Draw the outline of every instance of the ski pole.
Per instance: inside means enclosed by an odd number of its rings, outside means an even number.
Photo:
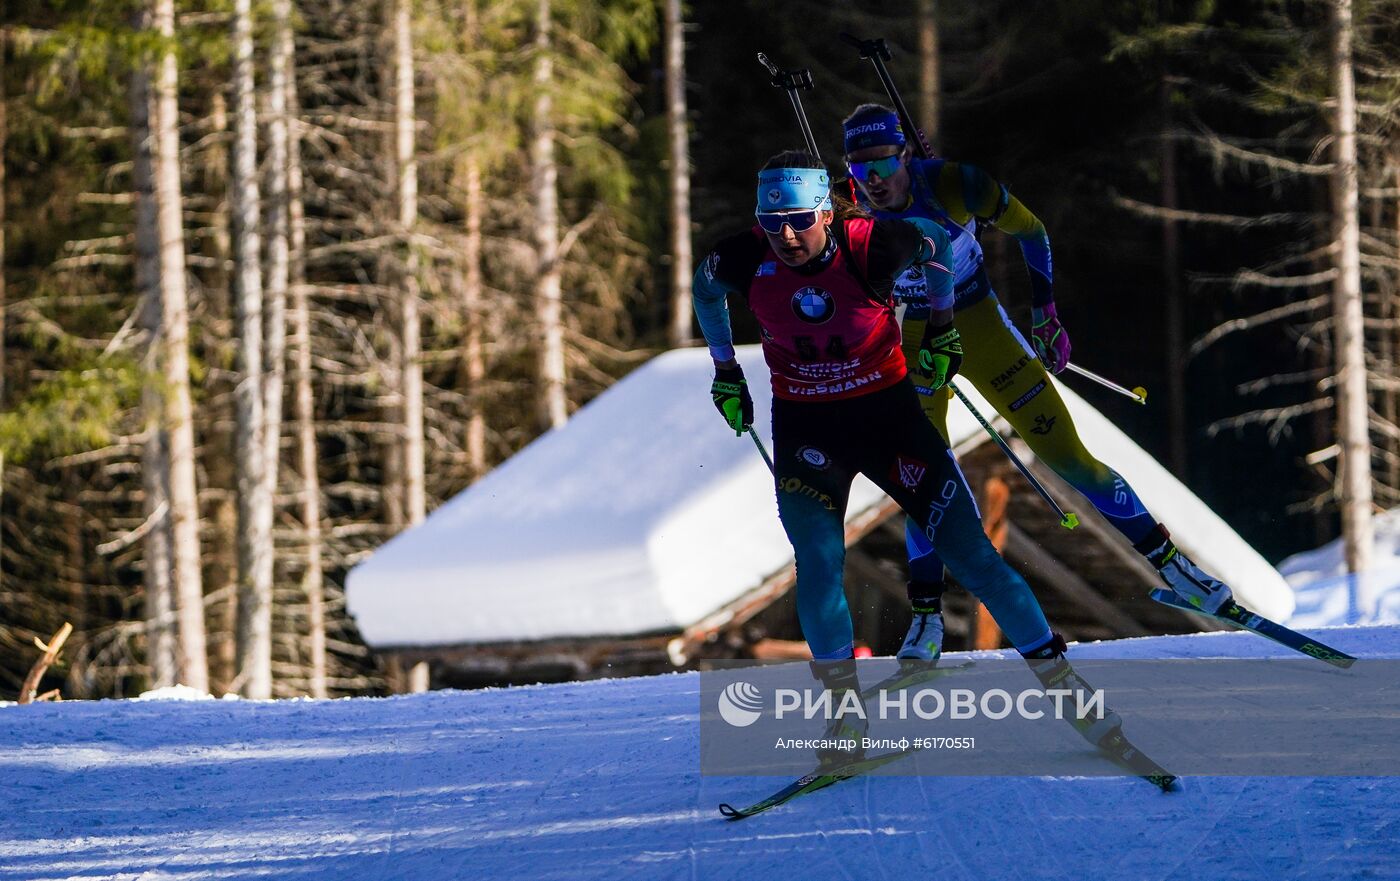
[[[863,40],[843,32],[840,38],[860,51],[861,57],[872,62],[903,127],[910,134],[920,157],[926,159],[931,158],[931,152],[920,134],[907,107],[904,103],[885,64],[892,56],[884,39]],[[1055,501],[990,423],[961,391],[950,382],[949,386],[975,418],[996,442],[1003,452],[1060,519],[1060,524],[1069,530],[1078,526],[1078,517],[1071,512],[1065,512]]]
[[[862,59],[870,60],[874,66],[878,76],[902,123],[918,145],[920,157],[926,159],[931,158],[930,151],[919,129],[914,125],[912,116],[902,99],[885,64],[893,57],[883,37],[870,40],[863,40],[843,31],[839,36],[844,41],[858,50]]]
[[[748,432],[771,473],[776,476],[775,468],[771,458],[763,443],[751,426]]]
[[[859,50],[861,57],[871,61],[903,125],[913,134],[921,158],[930,158],[930,152],[900,95],[885,64],[892,57],[888,46],[883,38],[863,40],[843,32],[841,39]],[[1131,398],[1142,404],[1146,404],[1146,390],[1140,386],[1130,390],[1094,373],[1071,363],[1067,366],[1077,373],[1108,388]]]
[[[1145,406],[1147,390],[1140,386],[1130,390],[1073,363],[1068,363],[1066,368],[1105,387],[1128,397]]]
[[[798,92],[803,89],[811,89],[815,86],[810,69],[782,70],[769,60],[765,53],[759,52],[757,56],[758,60],[769,72],[772,78],[769,83],[775,87],[785,89],[791,101],[808,149],[812,156],[820,160],[820,155]]]
[[[949,381],[949,387],[957,396],[1041,497],[1060,518],[1060,525],[1068,529],[1074,529],[1079,523],[1077,515],[1063,510],[1043,486],[1031,473],[995,428],[986,420],[972,403],[958,387]]]
[[[770,83],[775,87],[784,89],[788,94],[808,149],[811,154],[820,161],[820,156],[798,92],[803,89],[813,89],[813,79],[809,69],[792,70],[781,70],[764,53],[760,52],[757,56],[758,61],[767,69],[772,78]],[[776,475],[774,464],[763,443],[751,426],[747,431],[772,474]]]

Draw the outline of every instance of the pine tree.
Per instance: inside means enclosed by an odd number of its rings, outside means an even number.
[[[919,0],[917,14],[919,73],[918,108],[918,120],[925,128],[925,138],[931,148],[937,153],[937,144],[941,131],[940,110],[941,94],[938,14],[937,0]]]
[[[532,110],[530,147],[534,233],[537,266],[534,297],[539,327],[538,349],[542,420],[545,427],[558,428],[568,419],[562,297],[562,275],[559,259],[558,169],[555,158],[555,139],[553,91],[556,87],[554,80],[552,0],[537,0],[533,46],[535,96]]]
[[[1373,545],[1371,445],[1362,293],[1355,81],[1353,66],[1353,25],[1351,0],[1329,0],[1331,35],[1330,69],[1335,107],[1331,119],[1333,154],[1331,185],[1335,264],[1333,295],[1338,423],[1340,509],[1347,570],[1355,577],[1369,571]],[[1372,613],[1375,599],[1370,593],[1367,577],[1357,578],[1359,611],[1364,616]]]
[[[687,345],[691,340],[691,276],[693,260],[691,238],[689,129],[686,106],[685,43],[681,0],[665,0],[666,112],[669,137],[669,184],[671,196],[671,249],[671,318],[669,343],[674,347]]]
[[[402,388],[403,446],[406,516],[409,526],[421,522],[426,515],[423,387],[418,249],[414,239],[418,216],[418,166],[416,142],[415,83],[411,5],[410,0],[393,0],[394,65],[395,79],[394,97],[395,163],[397,174],[398,229],[404,243],[400,311],[400,373]]]
[[[230,182],[231,243],[234,260],[234,293],[239,337],[237,402],[236,459],[238,463],[239,533],[238,668],[242,695],[257,698],[271,698],[272,588],[273,564],[271,530],[272,500],[266,480],[266,436],[263,387],[264,343],[263,295],[260,256],[260,192],[257,177],[255,96],[251,0],[235,0],[232,18],[234,145]]]
[[[328,697],[327,627],[324,580],[321,491],[313,399],[309,294],[305,270],[306,228],[303,194],[304,182],[301,159],[301,138],[295,45],[289,0],[280,0],[273,9],[276,28],[273,51],[278,54],[285,69],[285,108],[288,119],[286,167],[289,281],[291,295],[294,407],[299,506],[305,563],[301,584],[307,607],[308,690],[313,698]]]
[[[160,278],[162,380],[164,385],[164,425],[168,445],[170,526],[178,625],[179,674],[182,683],[200,691],[209,690],[200,552],[199,514],[194,461],[195,449],[188,346],[189,318],[185,274],[185,253],[180,174],[177,95],[177,64],[174,48],[175,28],[173,0],[153,0],[152,27],[165,44],[157,58],[153,104],[154,160]]]
[[[168,434],[164,426],[164,399],[155,383],[148,381],[143,389],[144,440],[142,447],[143,512],[145,516],[144,572],[147,660],[154,689],[176,684],[180,677],[176,625],[176,598],[171,578],[173,567],[169,482],[170,476]],[[141,326],[147,338],[144,366],[151,376],[157,376],[162,333],[162,313],[158,208],[154,174],[151,79],[145,64],[137,64],[132,72],[130,92],[133,153],[133,187],[135,195],[135,281],[141,296]]]

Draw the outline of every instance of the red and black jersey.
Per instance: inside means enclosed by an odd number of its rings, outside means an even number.
[[[857,217],[834,223],[827,251],[804,266],[790,267],[782,262],[758,227],[722,241],[714,250],[714,270],[729,286],[746,293],[746,302],[760,324],[763,352],[772,374],[774,396],[791,400],[840,400],[892,386],[907,375],[891,291],[895,277],[911,262],[923,238],[911,224]]]

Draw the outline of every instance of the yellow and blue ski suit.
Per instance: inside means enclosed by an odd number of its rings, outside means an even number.
[[[1050,241],[1041,221],[992,176],[976,166],[937,158],[907,160],[911,181],[908,205],[893,212],[866,205],[878,218],[926,218],[939,222],[948,233],[953,247],[956,323],[966,349],[960,375],[973,384],[1027,443],[1037,457],[1088,499],[1102,515],[1143,553],[1158,545],[1158,524],[1129,484],[1115,471],[1094,457],[1085,447],[1063,401],[1040,360],[1008,318],[988,280],[977,235],[979,221],[1017,239],[1031,277],[1033,306],[1054,302]],[[917,605],[942,593],[943,563],[915,525],[905,529],[911,568],[910,597]],[[908,304],[903,321],[904,352],[909,364],[913,364],[928,312],[921,302],[923,280],[910,274],[901,278],[896,292]],[[926,415],[946,440],[949,395],[921,397]]]

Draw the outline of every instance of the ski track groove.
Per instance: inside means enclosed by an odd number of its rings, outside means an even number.
[[[398,819],[399,811],[406,789],[405,780],[408,770],[407,760],[399,759],[394,790],[394,796],[392,800],[389,823],[389,834],[384,853],[383,862],[387,868],[391,868],[394,861],[395,846],[400,831]],[[425,747],[432,738],[431,728],[422,738]],[[386,873],[384,877],[393,877]]]
[[[1203,806],[1207,810],[1198,810],[1192,813],[1193,817],[1209,816],[1210,824],[1195,837],[1195,842],[1189,848],[1182,848],[1174,864],[1159,877],[1164,881],[1170,881],[1188,861],[1194,861],[1194,871],[1190,870],[1182,877],[1189,879],[1199,877],[1200,870],[1206,866],[1213,865],[1211,857],[1220,855],[1220,851],[1213,851],[1201,847],[1221,825],[1223,821],[1239,803],[1251,786],[1249,778],[1210,778],[1216,780],[1223,781],[1227,780],[1238,785],[1229,804],[1229,809],[1224,811],[1216,809],[1215,800],[1203,793],[1204,799],[1208,804]]]
[[[962,877],[972,879],[976,877],[963,858],[955,842],[950,839],[948,830],[951,824],[935,822],[934,829],[943,845],[942,853],[951,856],[962,873]],[[942,820],[942,805],[930,805],[926,800],[925,805],[930,808],[929,815]],[[930,859],[925,859],[925,865],[937,865],[936,858]],[[939,778],[939,783],[947,785],[946,780]],[[921,847],[921,853],[927,854],[926,848]],[[922,790],[924,778],[920,777]]]
[[[866,779],[862,800],[866,826],[872,832],[871,845],[877,844],[876,836],[881,834],[878,830],[879,822],[872,807],[871,788],[870,780]],[[874,862],[880,871],[878,877],[888,877],[881,854],[883,849],[875,845],[867,848],[873,852]],[[886,794],[889,787],[898,785],[897,780],[887,780]]]
[[[1048,806],[1045,802],[1036,800],[1034,792],[1028,791],[1028,787],[1021,785],[1015,787],[1017,802],[1023,818],[1021,829],[1031,829],[1036,839],[1042,846],[1036,850],[1041,854],[1054,859],[1054,870],[1046,874],[1063,876],[1065,872],[1063,868],[1056,847],[1045,848],[1045,825],[1036,814],[1044,812]],[[1033,810],[1032,805],[1039,808],[1039,811]],[[1029,795],[1031,803],[1026,802]]]
[[[692,881],[698,881],[698,875],[697,856],[694,844],[694,833],[695,823],[693,822],[686,827],[691,831],[691,837],[687,844],[687,851],[689,870],[690,868],[689,877]]]
[[[926,808],[925,814],[934,820],[936,825],[937,811],[932,809],[928,791],[928,779],[922,776],[916,777],[919,796],[919,800]],[[921,862],[926,865],[929,863],[927,827],[915,835],[915,842]]]
[[[847,860],[843,860],[840,848],[836,846],[838,842],[833,839],[826,829],[818,830],[825,853],[827,861],[833,863],[840,872],[841,877],[849,881],[857,881],[857,879],[846,866]],[[849,818],[850,813],[848,809],[842,813],[843,818]]]

